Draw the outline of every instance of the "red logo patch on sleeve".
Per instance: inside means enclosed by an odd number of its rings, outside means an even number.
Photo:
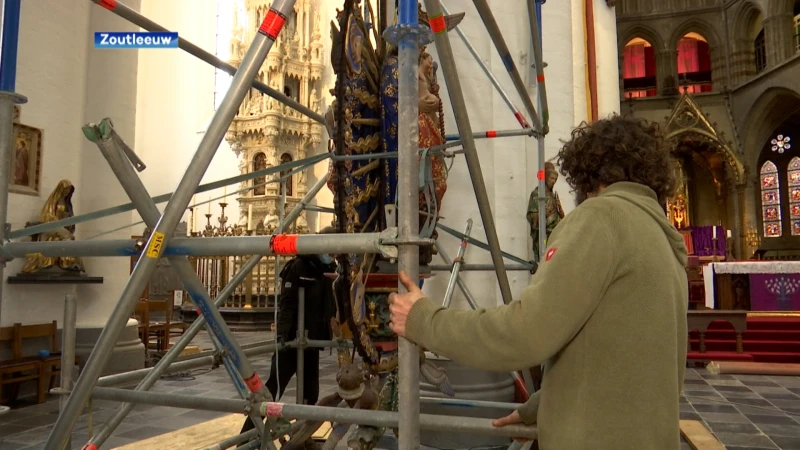
[[[549,261],[552,257],[553,257],[557,250],[557,248],[552,248],[548,250],[545,257],[545,262]]]

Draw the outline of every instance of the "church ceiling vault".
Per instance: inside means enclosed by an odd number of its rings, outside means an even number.
[[[665,127],[666,139],[677,140],[679,144],[683,141],[694,140],[705,143],[711,148],[715,149],[717,154],[723,159],[730,169],[735,183],[740,184],[746,182],[746,172],[744,166],[725,138],[724,134],[717,131],[715,124],[709,121],[707,115],[688,93],[684,93],[676,104],[667,118]]]

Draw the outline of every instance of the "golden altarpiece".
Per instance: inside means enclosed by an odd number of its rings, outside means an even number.
[[[240,174],[246,174],[307,157],[322,142],[322,125],[252,88],[246,96],[225,137],[238,158]],[[258,80],[317,112],[322,110],[322,79],[325,66],[320,15],[310,0],[299,0],[258,73]],[[237,198],[240,217],[229,219],[223,214],[217,219],[206,213],[206,221],[199,213],[196,219],[199,227],[194,234],[199,237],[238,234],[271,234],[278,226],[282,199],[281,184],[262,177],[241,183]],[[220,309],[224,317],[236,329],[261,329],[272,320],[275,289],[275,258],[264,258]],[[232,37],[229,44],[230,64],[238,67],[258,27],[269,10],[270,0],[236,0],[233,6]],[[217,258],[198,258],[194,261],[199,275],[206,285],[212,298],[216,297],[228,281],[249,258],[243,257],[221,257]],[[285,214],[289,213],[308,190],[306,170],[285,179]],[[310,231],[304,211],[294,223],[286,228],[287,232],[306,233]],[[195,312],[184,306],[184,320],[193,320]]]
[[[684,93],[678,100],[664,124],[666,136],[674,145],[673,152],[676,162],[678,184],[675,196],[665,203],[665,212],[670,220],[684,235],[690,254],[702,260],[719,260],[731,257],[734,253],[735,241],[741,238],[745,229],[744,215],[739,212],[744,211],[746,176],[744,166],[732,148],[732,144],[702,110],[689,93]]]

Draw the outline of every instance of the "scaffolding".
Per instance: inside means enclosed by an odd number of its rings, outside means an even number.
[[[518,425],[496,428],[486,419],[420,414],[420,402],[512,410],[519,404],[423,398],[419,395],[419,348],[400,337],[400,411],[369,411],[274,402],[247,357],[286,347],[297,349],[299,361],[306,348],[342,346],[339,341],[310,341],[300,332],[294,341],[282,344],[274,342],[243,350],[218,312],[218,307],[263,257],[329,253],[374,253],[398,260],[399,268],[413,278],[419,273],[418,247],[435,245],[447,265],[436,269],[452,272],[444,303],[449,305],[456,284],[474,309],[478,304],[458,275],[461,270],[495,270],[504,303],[512,301],[506,270],[535,270],[535,264],[501,251],[474,140],[525,134],[538,139],[539,228],[545,230],[544,138],[548,130],[540,31],[541,0],[527,0],[536,73],[540,118],[486,0],[472,0],[534,125],[530,126],[464,36],[459,33],[524,130],[473,133],[444,18],[445,10],[439,0],[424,0],[431,28],[419,26],[417,0],[399,0],[399,24],[387,28],[384,38],[399,47],[399,135],[412,137],[400,140],[397,152],[354,156],[320,155],[200,186],[200,182],[248,90],[253,88],[324,124],[324,117],[255,79],[294,5],[296,0],[274,0],[238,69],[180,38],[179,48],[234,76],[175,192],[151,198],[136,172],[145,168],[114,130],[110,119],[83,127],[84,135],[98,146],[132,203],[12,232],[7,224],[0,228],[0,278],[6,261],[35,253],[50,256],[123,257],[141,255],[76,384],[61,387],[69,395],[45,445],[45,450],[63,450],[82,411],[91,398],[120,401],[123,405],[83,449],[98,449],[137,403],[219,411],[245,414],[264,426],[219,443],[214,448],[245,444],[237,448],[275,449],[274,441],[281,432],[274,420],[280,418],[399,428],[399,449],[418,449],[421,429],[535,439],[537,429]],[[194,194],[291,169],[298,171],[330,158],[337,162],[360,158],[398,158],[398,226],[379,233],[319,235],[285,234],[279,231],[292,222],[326,183],[321,179],[281,222],[277,233],[270,236],[215,237],[202,240],[172,237]],[[491,251],[492,266],[463,266],[463,250],[451,262],[438,243],[419,237],[417,172],[419,151],[444,153],[458,145],[464,150],[448,152],[449,156],[464,153],[488,243],[470,238],[471,220],[463,234],[442,225],[438,227],[462,240],[462,250],[468,242]],[[169,260],[201,314],[155,367],[101,378],[101,373],[144,288],[162,257]],[[435,43],[459,134],[447,137],[448,144],[428,149],[418,149],[417,116],[417,73],[419,45]],[[0,219],[6,224],[14,106],[27,100],[15,92],[16,55],[20,0],[5,0],[0,91]],[[9,240],[136,209],[152,232],[145,239],[44,242],[13,242]],[[243,399],[239,400],[211,399],[147,392],[164,373],[210,363],[224,366]],[[252,255],[255,248],[260,254],[251,256],[213,302],[186,256]],[[109,11],[149,31],[168,31],[116,0],[90,0]],[[215,348],[214,356],[175,362],[183,349],[205,326]],[[134,390],[110,387],[139,381]],[[524,370],[528,392],[533,392],[529,372]],[[298,387],[302,386],[303,370],[298,367]],[[64,319],[74,322],[74,311],[67,312]],[[506,268],[504,257],[519,263]],[[345,0],[345,10],[352,10],[353,0]],[[162,215],[155,205],[167,201]],[[335,426],[333,435],[342,437],[341,428]],[[540,233],[540,248],[544,248],[544,233]],[[385,0],[391,9],[395,0]]]

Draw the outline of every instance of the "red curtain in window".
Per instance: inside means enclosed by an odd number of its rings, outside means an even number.
[[[645,46],[644,49],[644,56],[645,76],[650,77],[656,76],[656,69],[654,48],[651,46]]]
[[[698,55],[698,41],[694,39],[680,39],[678,47],[678,73],[680,74],[696,72],[700,71],[700,67]]]
[[[695,41],[697,45],[696,53],[697,55],[699,67],[699,71],[704,72],[711,70],[710,57],[710,51],[708,43],[703,41]]]
[[[645,76],[645,45],[629,45],[625,47],[624,55],[623,79],[638,78]]]

